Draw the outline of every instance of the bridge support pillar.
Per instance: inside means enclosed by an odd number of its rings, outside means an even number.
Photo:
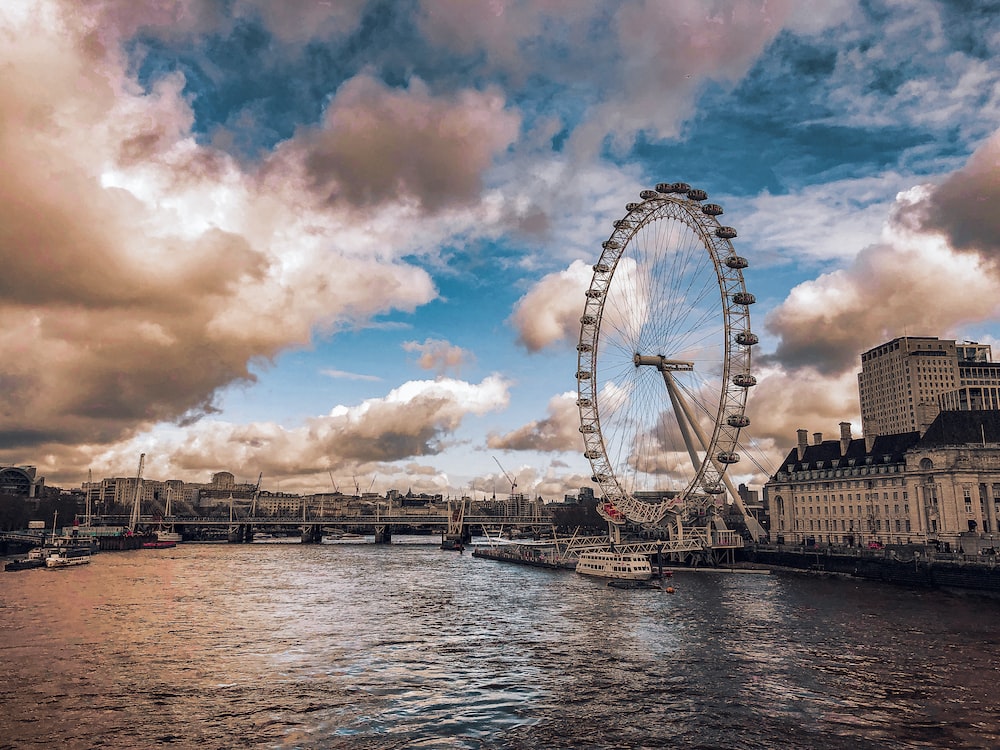
[[[319,544],[322,540],[322,533],[320,525],[309,525],[302,528],[301,542],[304,544]]]
[[[248,524],[242,524],[230,529],[227,539],[229,543],[239,544],[252,542],[253,536],[253,527]]]
[[[388,526],[375,526],[374,544],[391,544],[391,533]]]

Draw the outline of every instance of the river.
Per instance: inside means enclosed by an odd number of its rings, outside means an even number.
[[[354,543],[328,544],[181,545],[173,549],[101,553],[86,567],[0,573],[0,748],[15,748],[403,748],[983,748],[1000,747],[1000,601],[842,579],[799,576],[677,572],[671,581],[676,593],[613,589],[583,576],[480,559],[404,539],[390,546]]]

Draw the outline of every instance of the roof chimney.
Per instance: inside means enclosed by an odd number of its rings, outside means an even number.
[[[840,455],[845,456],[852,439],[851,432],[851,423],[847,422],[840,422]]]
[[[803,460],[805,451],[808,444],[808,431],[804,429],[799,429],[797,432],[797,453],[799,461]]]
[[[820,431],[813,434],[814,445],[818,445],[822,444],[823,440],[823,435]]]

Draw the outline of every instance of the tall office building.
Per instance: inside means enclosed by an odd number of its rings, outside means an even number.
[[[914,432],[923,434],[942,410],[975,410],[1000,408],[1000,363],[991,363],[991,350],[988,345],[929,337],[899,337],[861,354],[862,366],[858,379],[863,434],[869,443],[878,436]]]

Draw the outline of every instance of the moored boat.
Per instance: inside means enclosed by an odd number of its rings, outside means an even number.
[[[45,566],[50,569],[55,568],[61,568],[89,564],[91,560],[91,556],[88,550],[81,554],[73,551],[67,548],[63,548],[56,551],[48,556],[45,560]]]
[[[649,556],[641,553],[624,553],[613,551],[592,551],[580,553],[575,571],[581,574],[610,579],[641,581],[649,580],[652,576],[652,569]]]
[[[162,549],[177,547],[177,542],[172,540],[163,540],[158,538],[154,540],[145,542],[141,545],[143,549]]]
[[[10,572],[38,568],[46,566],[44,558],[37,558],[25,557],[17,559],[6,561],[4,570]]]

